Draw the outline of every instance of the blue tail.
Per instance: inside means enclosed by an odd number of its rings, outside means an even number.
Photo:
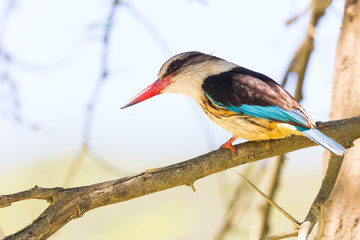
[[[322,133],[318,130],[314,128],[310,129],[296,126],[297,130],[298,130],[315,142],[319,144],[333,153],[339,156],[341,156],[345,154],[346,153],[346,149],[342,146],[327,136]]]

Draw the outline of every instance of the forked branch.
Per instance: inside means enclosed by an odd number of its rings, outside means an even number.
[[[36,219],[29,226],[4,239],[46,239],[70,221],[81,216],[85,213],[93,209],[111,204],[129,200],[138,197],[178,186],[185,185],[190,186],[197,180],[210,175],[233,167],[271,157],[304,148],[316,145],[313,141],[301,136],[293,136],[285,139],[255,142],[247,142],[236,145],[237,154],[235,155],[230,151],[222,149],[211,152],[206,154],[186,161],[161,168],[153,169],[132,176],[87,186],[72,188],[61,188],[45,189],[36,187],[28,191],[7,195],[0,196],[0,207],[8,206],[12,203],[26,199],[44,199],[50,202],[50,206]],[[319,129],[327,135],[341,143],[345,146],[349,147],[355,139],[360,138],[360,117],[328,122],[319,124]]]

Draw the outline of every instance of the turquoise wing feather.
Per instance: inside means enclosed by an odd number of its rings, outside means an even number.
[[[307,119],[304,118],[298,110],[287,111],[283,109],[278,106],[260,106],[248,105],[244,104],[238,107],[233,105],[227,106],[221,103],[215,101],[205,92],[206,96],[217,105],[221,107],[231,111],[242,115],[246,115],[260,118],[272,121],[275,121],[287,123],[295,125],[296,129],[301,132],[312,140],[335,154],[340,156],[346,154],[346,149],[332,139],[325,135],[315,128],[311,128],[305,127],[308,123]]]

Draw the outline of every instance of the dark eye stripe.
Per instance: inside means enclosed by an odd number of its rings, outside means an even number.
[[[200,56],[201,56],[205,55],[201,53],[195,53],[191,55],[190,55],[187,57],[181,60],[182,59],[177,59],[170,63],[167,69],[165,76],[167,76],[175,72],[181,68],[184,65],[193,59]]]

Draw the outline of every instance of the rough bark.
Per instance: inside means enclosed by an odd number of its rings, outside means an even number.
[[[179,163],[165,167],[156,169],[152,169],[136,175],[92,185],[74,188],[57,188],[47,189],[36,187],[30,190],[13,194],[0,196],[0,208],[8,206],[14,202],[26,199],[43,199],[48,201],[50,205],[43,213],[28,226],[14,234],[4,239],[46,239],[70,221],[79,217],[91,210],[99,207],[124,201],[174,187],[184,185],[192,186],[195,181],[206,176],[243,164],[278,155],[303,148],[316,145],[313,141],[301,136],[293,136],[288,138],[276,140],[255,142],[246,142],[236,146],[236,156],[230,151],[222,149]],[[319,124],[319,129],[324,133],[345,146],[349,146],[356,139],[360,137],[360,117],[355,118],[323,123]]]
[[[343,22],[337,48],[334,77],[333,78],[333,88],[332,103],[330,113],[330,120],[346,118],[360,115],[360,1],[356,0],[346,0],[344,14]],[[339,175],[328,204],[326,204],[324,211],[324,231],[321,239],[360,239],[360,166],[360,141],[359,139],[354,142],[354,146],[350,148],[344,159]],[[328,160],[328,153],[324,153],[323,162],[324,168],[327,168]]]

